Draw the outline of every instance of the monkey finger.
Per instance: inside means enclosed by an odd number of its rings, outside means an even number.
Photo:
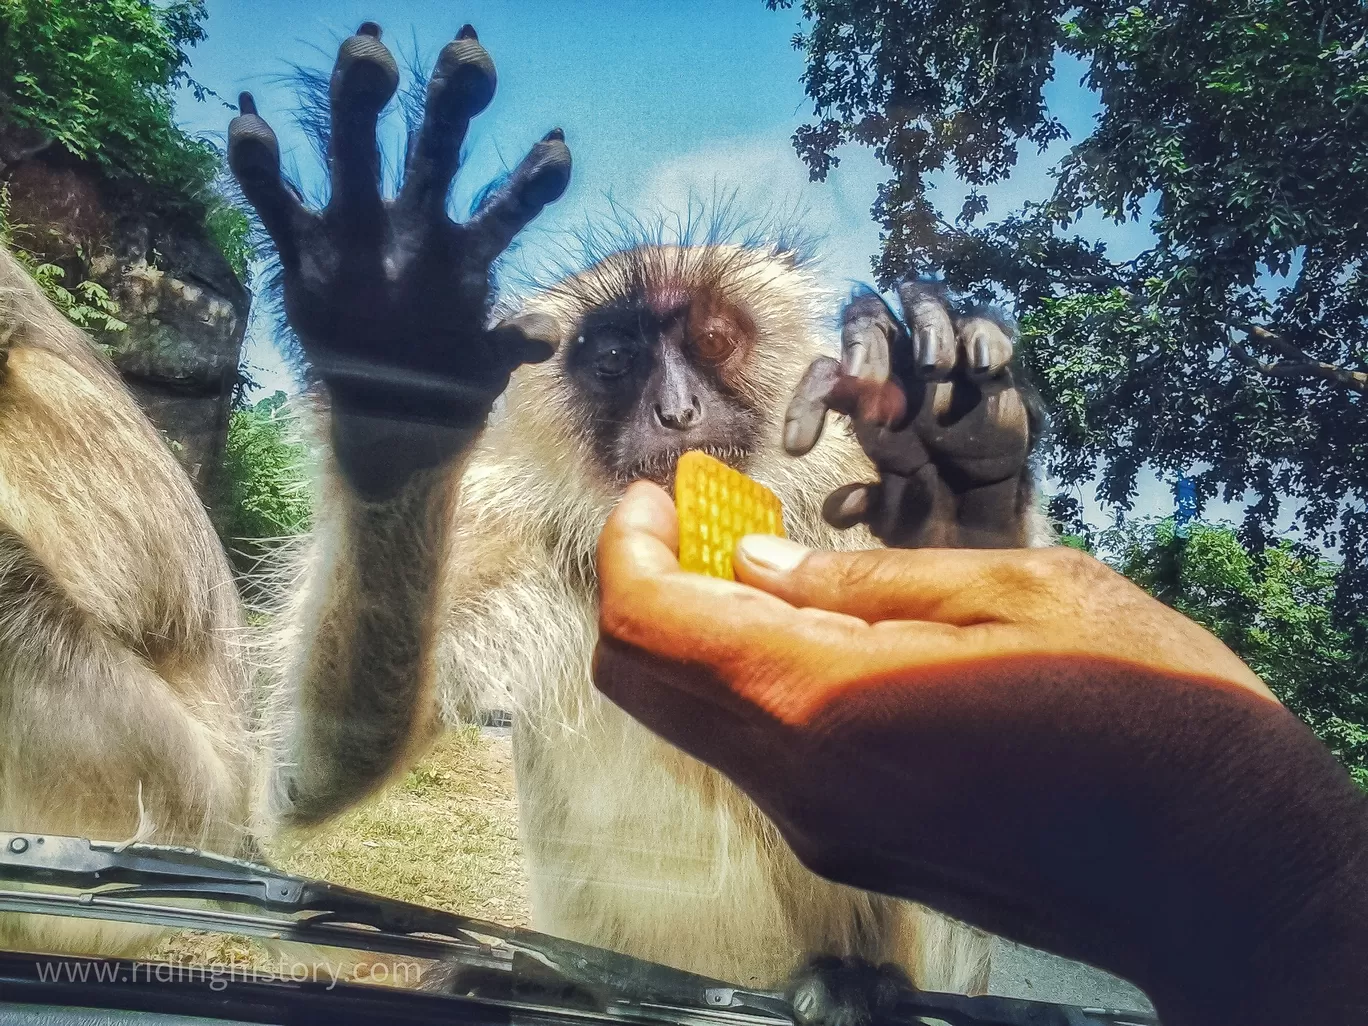
[[[400,206],[443,210],[451,182],[458,168],[460,149],[468,130],[470,120],[490,105],[497,86],[497,74],[491,57],[479,41],[474,28],[468,24],[462,27],[454,40],[442,49],[428,84],[423,122],[410,151],[399,201]]]
[[[393,56],[380,40],[381,30],[374,22],[366,22],[340,45],[330,84],[331,133],[330,138],[330,165],[333,201],[350,216],[378,209],[380,202],[380,158],[376,132],[378,115],[397,90],[399,79],[398,67]]]
[[[491,336],[511,366],[544,362],[553,355],[558,347],[560,339],[553,319],[546,315],[537,313],[529,313],[502,321],[491,332]]]
[[[879,485],[858,483],[840,487],[832,492],[823,503],[822,516],[827,523],[839,530],[847,530],[865,522],[871,510],[879,504]]]
[[[842,376],[841,363],[830,357],[819,357],[807,368],[794,391],[786,411],[783,441],[785,451],[792,456],[804,456],[816,445],[823,433],[831,392]]]
[[[479,208],[466,226],[473,244],[487,259],[492,260],[508,246],[516,235],[548,205],[561,197],[570,183],[572,160],[561,129],[556,128],[534,146],[502,187],[495,191]]]
[[[965,367],[969,378],[981,383],[994,382],[1009,383],[1007,371],[1013,354],[1013,345],[1008,332],[992,318],[981,316],[971,316],[960,321],[957,327],[960,343],[965,355]]]
[[[842,313],[842,366],[845,374],[878,382],[885,381],[891,373],[893,347],[903,342],[904,329],[882,298],[873,292],[866,291],[852,299]]]
[[[879,484],[858,484],[845,486],[833,492],[823,504],[823,518],[837,530],[846,530],[861,524],[865,525],[875,537],[890,547],[904,546],[921,538],[922,518],[916,515],[940,504],[946,516],[953,514],[953,506],[933,501],[926,506],[914,500],[908,508],[910,477],[900,474],[884,473]],[[923,487],[914,490],[925,496],[928,490]],[[924,470],[919,477],[927,477]]]
[[[901,423],[907,412],[907,398],[897,379],[878,381],[843,374],[834,384],[829,392],[828,403],[831,409],[857,418],[862,424],[877,427],[893,427]]]
[[[279,145],[276,135],[267,122],[259,116],[254,99],[248,91],[239,96],[239,113],[229,124],[227,156],[229,166],[245,197],[256,211],[265,229],[275,244],[284,264],[290,267],[297,259],[295,232],[298,220],[308,214],[299,198],[286,184],[281,173]]]
[[[910,365],[912,372],[922,379],[930,381],[944,380],[952,373],[958,358],[958,346],[953,322],[947,304],[934,290],[915,284],[906,284],[899,289],[911,342]]]

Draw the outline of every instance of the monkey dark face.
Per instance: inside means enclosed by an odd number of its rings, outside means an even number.
[[[630,297],[594,309],[583,319],[565,366],[568,378],[586,406],[594,444],[606,471],[621,484],[643,477],[671,487],[677,459],[687,449],[701,449],[740,468],[758,439],[759,417],[741,398],[740,384],[756,342],[755,325],[745,311],[706,292],[691,295]]]

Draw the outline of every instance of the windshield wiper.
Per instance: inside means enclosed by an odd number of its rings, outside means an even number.
[[[0,889],[0,911],[101,919],[175,928],[234,933],[319,946],[354,949],[444,961],[472,972],[483,981],[503,981],[505,994],[553,994],[599,1010],[645,1006],[757,1016],[792,1024],[793,1009],[781,993],[736,988],[720,981],[574,941],[416,905],[194,849],[138,843],[116,844],[73,837],[0,832],[0,880],[67,888],[79,894]],[[911,1024],[926,1016],[961,1026],[1158,1026],[1158,1020],[1143,1014],[994,997],[970,997],[909,991],[899,1005],[896,1018]],[[148,903],[159,898],[243,905],[276,915],[259,916],[213,908],[192,908]]]

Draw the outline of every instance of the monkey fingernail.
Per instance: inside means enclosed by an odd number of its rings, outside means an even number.
[[[737,548],[737,554],[750,563],[769,572],[786,573],[796,568],[809,554],[811,550],[787,539],[766,535],[749,535],[742,538]]]

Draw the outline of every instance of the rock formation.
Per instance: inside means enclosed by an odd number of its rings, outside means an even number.
[[[14,243],[42,260],[65,268],[67,285],[88,279],[103,284],[119,307],[118,317],[128,325],[122,332],[95,332],[154,423],[163,431],[203,495],[207,492],[224,443],[250,303],[250,295],[206,232],[198,213],[156,200],[153,190],[139,183],[118,180],[93,163],[75,158],[60,147],[0,125],[0,182],[9,188],[9,223],[15,227]]]

